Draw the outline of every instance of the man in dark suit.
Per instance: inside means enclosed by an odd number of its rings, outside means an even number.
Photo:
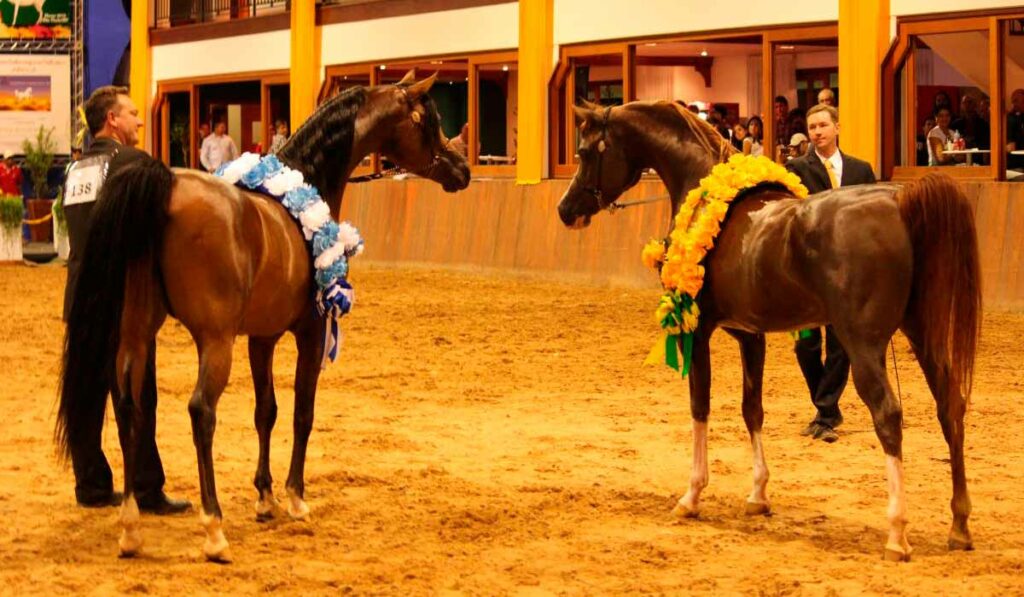
[[[820,329],[803,330],[794,350],[818,413],[814,419],[801,433],[830,443],[839,439],[835,430],[843,421],[838,402],[848,380],[850,366],[848,356],[836,337],[831,326],[826,326],[825,361],[822,362],[822,333]],[[807,126],[813,149],[804,155],[790,160],[785,166],[797,175],[812,194],[840,187],[877,182],[874,173],[869,163],[840,152],[838,148],[839,122],[838,110],[831,106],[820,104],[810,109],[807,114]]]

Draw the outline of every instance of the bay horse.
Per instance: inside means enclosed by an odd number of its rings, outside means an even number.
[[[753,450],[753,489],[747,501],[747,514],[766,514],[771,510],[766,491],[768,471],[762,447],[762,381],[766,347],[764,334],[832,325],[849,354],[856,390],[869,409],[886,458],[889,531],[883,554],[890,560],[908,560],[910,555],[902,457],[902,410],[887,380],[884,349],[898,328],[910,342],[936,402],[938,419],[949,448],[953,487],[950,549],[973,549],[968,520],[971,508],[964,468],[964,414],[970,394],[981,313],[978,249],[972,208],[954,181],[945,175],[929,175],[909,186],[878,184],[835,189],[801,201],[780,187],[758,186],[735,198],[713,249],[705,256],[705,283],[697,299],[701,317],[693,341],[689,386],[694,448],[690,486],[673,511],[680,516],[697,516],[701,491],[708,485],[707,441],[711,372],[709,338],[719,326],[739,342],[743,371],[742,411]],[[608,109],[590,105],[574,107],[581,132],[578,170],[557,208],[566,226],[580,228],[638,181],[644,168],[653,168],[666,186],[676,213],[685,194],[734,150],[708,124],[667,102],[635,102]]]
[[[56,437],[62,455],[101,432],[108,389],[113,392],[124,461],[124,488],[119,545],[121,556],[133,556],[141,546],[138,509],[134,493],[135,441],[145,421],[138,403],[145,376],[148,349],[168,314],[182,322],[198,347],[199,377],[188,405],[198,460],[202,504],[201,519],[206,531],[203,553],[211,560],[229,559],[215,483],[212,448],[218,400],[228,382],[235,336],[249,336],[249,359],[256,393],[255,420],[259,441],[259,456],[255,480],[258,518],[272,516],[275,509],[269,461],[270,436],[277,414],[272,368],[275,345],[286,331],[295,335],[298,354],[295,378],[294,442],[286,487],[289,498],[288,514],[300,520],[310,512],[304,500],[304,461],[313,421],[314,399],[324,351],[325,322],[314,307],[313,265],[301,229],[279,202],[258,193],[247,192],[212,175],[193,170],[168,168],[156,159],[135,163],[116,172],[102,187],[66,332]],[[438,183],[449,193],[466,188],[470,175],[465,158],[451,150],[440,128],[438,112],[427,94],[437,75],[415,83],[410,72],[398,85],[353,88],[325,102],[295,133],[277,156],[283,164],[304,174],[305,181],[317,187],[337,221],[345,185],[353,169],[370,153],[379,152],[406,169]],[[113,377],[97,373],[113,370]]]

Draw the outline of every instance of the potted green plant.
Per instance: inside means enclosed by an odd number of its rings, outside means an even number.
[[[23,214],[22,197],[11,195],[0,196],[0,262],[7,261],[15,261],[20,262],[23,258],[21,229]]]
[[[48,188],[47,178],[54,161],[57,144],[54,138],[54,129],[40,126],[34,138],[24,140],[22,146],[25,157],[23,167],[30,175],[33,192],[33,197],[25,201],[29,219],[37,219],[51,213],[52,203],[51,199],[46,198]],[[31,225],[31,232],[32,240],[46,242],[51,241],[51,226],[45,224]]]

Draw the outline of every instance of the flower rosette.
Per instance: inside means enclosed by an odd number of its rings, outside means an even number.
[[[350,311],[354,303],[354,290],[347,280],[349,269],[348,260],[363,251],[364,243],[357,229],[347,222],[339,223],[332,219],[329,207],[323,200],[316,188],[306,183],[302,173],[285,166],[274,154],[261,158],[257,154],[245,153],[236,160],[219,168],[215,174],[226,182],[268,195],[278,201],[300,225],[313,260],[315,281],[317,288],[314,301],[318,314],[325,318],[326,329],[323,364],[335,361],[340,345],[340,331],[337,320]]]
[[[698,297],[703,287],[705,268],[701,263],[713,247],[732,202],[743,191],[764,184],[776,184],[784,187],[799,199],[805,199],[809,193],[797,176],[767,158],[736,154],[724,163],[716,164],[698,186],[688,193],[675,218],[673,229],[666,241],[653,239],[644,247],[641,256],[644,265],[660,271],[660,278],[665,291],[656,310],[656,319],[666,333],[665,341],[657,344],[645,362],[663,362],[686,377],[690,367],[693,337],[699,322]]]

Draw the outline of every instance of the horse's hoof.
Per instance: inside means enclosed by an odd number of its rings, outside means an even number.
[[[266,499],[260,498],[255,505],[256,519],[259,522],[266,522],[275,518],[278,507],[278,504],[271,494]]]
[[[752,516],[769,515],[771,512],[770,504],[766,502],[750,502],[749,500],[746,504],[745,514],[748,516]]]
[[[948,540],[948,547],[950,551],[971,551],[974,549],[973,542],[969,537],[963,537],[951,535]]]
[[[672,510],[671,514],[678,519],[695,519],[699,517],[699,509],[695,507],[691,507],[685,504],[681,501],[679,501]]]
[[[310,510],[308,506],[303,500],[293,497],[290,502],[288,510],[288,515],[294,520],[304,520],[308,518],[310,513]]]
[[[886,546],[884,553],[884,560],[892,562],[909,562],[911,558],[910,552],[896,546]]]
[[[143,541],[138,531],[134,531],[123,530],[118,542],[119,550],[119,557],[124,558],[131,558],[137,555],[142,546]]]
[[[229,545],[222,533],[218,540],[212,540],[208,538],[204,544],[203,549],[204,554],[207,560],[216,563],[229,563],[231,560]]]

